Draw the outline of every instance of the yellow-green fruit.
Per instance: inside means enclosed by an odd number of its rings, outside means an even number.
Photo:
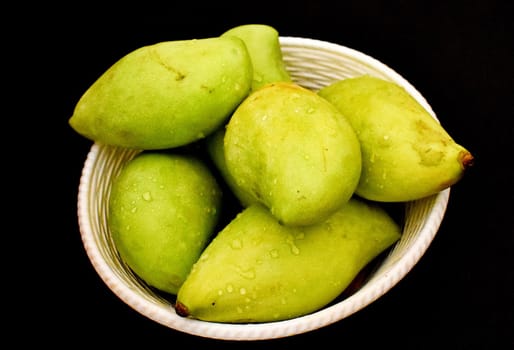
[[[472,164],[473,157],[469,151],[455,142],[438,121],[400,85],[375,77],[365,75],[357,77],[339,80],[320,90],[318,94],[336,106],[352,125],[360,141],[362,153],[362,173],[356,193],[366,199],[388,202],[410,201],[434,194],[456,183],[463,176],[464,170]]]
[[[136,274],[149,285],[166,292],[176,294],[190,270],[209,240],[218,221],[221,205],[221,192],[217,182],[205,164],[191,156],[147,151],[139,154],[127,163],[113,182],[109,205],[109,225],[115,245],[121,257]]]
[[[249,52],[253,67],[253,72],[252,91],[266,84],[281,81],[290,82],[291,78],[284,62],[280,44],[278,31],[272,26],[261,24],[246,24],[229,29],[220,36],[224,37],[229,36],[234,36],[243,40]]]
[[[94,82],[79,100],[69,121],[72,128],[80,134],[92,140],[116,146],[139,149],[161,149],[181,146],[202,138],[223,124],[243,98],[247,96],[251,87],[253,72],[252,63],[245,45],[241,39],[234,37],[217,37],[200,39],[168,41],[142,47],[127,54],[114,64]]]
[[[224,150],[226,167],[235,180],[237,185],[267,207],[283,223],[289,225],[308,225],[322,221],[335,211],[351,197],[358,183],[361,169],[361,156],[359,142],[351,126],[334,106],[313,92],[294,83],[280,82],[267,85],[255,91],[243,101],[233,114],[227,125],[224,140]]]
[[[177,294],[176,310],[179,315],[208,321],[237,323],[279,321],[304,315],[318,310],[328,304],[341,294],[364,266],[399,239],[401,234],[399,225],[379,206],[356,199],[350,199],[344,206],[322,223],[301,227],[283,226],[261,205],[250,205],[222,230],[205,249]]]
[[[236,181],[229,172],[226,166],[224,151],[224,142],[225,128],[223,127],[218,130],[207,137],[206,142],[207,151],[214,164],[220,173],[223,179],[227,185],[243,207],[246,207],[253,203],[259,202],[249,193],[239,186],[237,185]]]

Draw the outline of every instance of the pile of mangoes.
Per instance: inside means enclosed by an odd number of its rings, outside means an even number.
[[[69,123],[77,133],[97,143],[140,150],[113,180],[109,203],[109,228],[121,258],[148,285],[175,297],[175,310],[180,315],[208,321],[240,323],[278,321],[308,314],[326,306],[340,296],[364,267],[401,237],[401,226],[381,204],[406,202],[434,194],[456,183],[473,160],[471,153],[452,139],[438,121],[400,86],[385,80],[365,75],[336,81],[318,91],[312,91],[293,82],[284,64],[277,30],[267,25],[249,24],[231,28],[217,37],[161,42],[134,50],[117,61],[88,88],[78,102]],[[227,196],[226,189],[237,199],[240,209],[221,229],[219,225]]]

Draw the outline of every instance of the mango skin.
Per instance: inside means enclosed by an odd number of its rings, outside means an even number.
[[[269,83],[282,82],[291,82],[291,78],[284,62],[281,50],[278,31],[271,26],[263,24],[246,24],[231,28],[220,36],[234,36],[239,38],[244,41],[250,56],[252,62],[253,72],[253,77],[251,91],[252,92]],[[243,207],[259,202],[247,191],[239,186],[236,181],[227,169],[224,154],[224,138],[226,124],[215,132],[208,136],[206,140],[207,150],[211,158],[221,174],[223,178]]]
[[[184,145],[202,138],[212,132],[225,122],[235,108],[249,92],[252,83],[253,69],[250,57],[243,41],[236,37],[211,38],[170,41],[144,46],[129,53],[116,62],[95,81],[80,98],[69,121],[70,126],[77,132],[87,138],[106,144],[136,149],[166,149]]]
[[[294,83],[279,82],[266,85],[249,95],[234,112],[227,125],[224,140],[224,150],[226,167],[238,186],[268,208],[285,225],[310,225],[325,219],[347,201],[353,194],[358,183],[361,169],[361,156],[359,142],[351,126],[338,111],[335,107],[313,92]]]
[[[318,310],[328,304],[341,294],[364,266],[399,239],[401,235],[400,227],[381,207],[353,198],[323,223],[302,227],[283,226],[262,205],[252,205],[245,209],[217,235],[204,251],[179,291],[177,297],[176,310],[179,315],[207,321],[235,323],[250,323],[279,321],[305,315]]]
[[[225,32],[220,36],[234,36],[243,40],[249,52],[253,68],[252,92],[263,86],[269,83],[278,82],[291,82],[291,78],[284,62],[279,39],[279,33],[274,27],[263,24],[246,24],[234,27]]]
[[[257,199],[244,189],[237,185],[237,181],[233,177],[228,170],[226,164],[224,150],[224,145],[225,127],[219,129],[207,137],[205,141],[206,149],[209,156],[218,170],[221,176],[234,195],[242,206],[246,207],[254,203],[258,203]]]
[[[218,184],[208,168],[199,160],[190,156],[149,151],[140,153],[126,164],[119,174],[113,181],[109,204],[109,227],[116,247],[123,261],[143,280],[149,285],[168,293],[176,294],[190,270],[211,237],[220,216],[222,194]]]
[[[337,107],[352,125],[360,141],[362,153],[362,174],[356,193],[366,199],[385,202],[397,202],[415,200],[434,194],[456,183],[463,176],[465,169],[472,164],[473,157],[469,151],[455,142],[439,122],[401,86],[385,80],[367,75],[339,80],[319,90],[318,94]]]

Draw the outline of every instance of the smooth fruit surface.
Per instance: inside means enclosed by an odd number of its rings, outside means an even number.
[[[264,322],[288,319],[307,314],[317,310],[334,300],[350,283],[364,266],[380,253],[399,239],[401,230],[397,223],[380,207],[357,199],[352,199],[323,223],[302,227],[283,226],[262,205],[251,205],[242,212],[217,235],[204,251],[179,291],[177,297],[176,311],[181,315],[208,321],[240,323],[245,322]]]
[[[250,90],[253,75],[251,59],[243,41],[235,37],[210,38],[162,42],[142,47],[129,53],[116,62],[89,87],[79,100],[69,121],[72,128],[89,139],[111,145],[139,149],[159,149],[170,148],[184,145],[204,137],[222,125]]]
[[[320,90],[318,94],[336,106],[352,125],[360,141],[362,153],[362,173],[356,193],[367,199],[386,202],[410,201],[434,194],[456,183],[463,175],[465,170],[473,162],[473,157],[467,149],[455,142],[439,122],[399,85],[382,79],[366,75],[340,80]]]
[[[359,142],[351,126],[334,106],[313,92],[293,83],[281,82],[266,85],[249,95],[236,110],[228,122],[224,138],[224,150],[226,167],[235,180],[237,185],[267,207],[282,223],[290,225],[309,225],[323,220],[333,213],[352,196],[359,180],[361,168],[361,158]]]
[[[249,52],[253,67],[253,71],[252,92],[263,86],[269,83],[278,82],[290,82],[291,78],[283,60],[278,31],[274,27],[263,24],[245,24],[230,29],[223,33],[222,36],[234,36],[243,40]]]
[[[253,203],[258,203],[257,199],[244,189],[237,185],[236,181],[227,169],[224,151],[224,144],[225,128],[221,128],[206,138],[206,147],[208,154],[221,175],[223,179],[242,206],[246,207]]]
[[[218,219],[221,207],[221,194],[218,184],[208,168],[200,161],[189,156],[154,152],[143,152],[127,163],[113,183],[109,205],[109,226],[115,243],[121,257],[134,272],[151,286],[172,294],[176,293],[210,238]]]

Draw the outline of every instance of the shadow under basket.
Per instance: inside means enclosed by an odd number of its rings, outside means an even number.
[[[78,191],[78,219],[83,245],[94,268],[105,283],[120,299],[142,315],[169,328],[201,337],[230,340],[259,340],[286,337],[318,329],[341,320],[365,307],[386,293],[406,275],[420,259],[436,235],[446,210],[450,192],[449,188],[434,195],[418,200],[405,203],[402,226],[403,230],[401,239],[376,261],[370,273],[359,288],[346,297],[338,299],[319,311],[300,317],[283,321],[249,324],[233,324],[208,322],[186,318],[177,315],[170,299],[144,284],[119,257],[108,227],[108,206],[111,184],[125,163],[136,155],[138,151],[94,143],[91,148],[84,165]],[[415,88],[397,73],[379,61],[358,51],[340,45],[308,38],[280,37],[283,58],[294,82],[315,91],[339,79],[368,74],[394,82],[402,86],[437,119],[429,104]]]

